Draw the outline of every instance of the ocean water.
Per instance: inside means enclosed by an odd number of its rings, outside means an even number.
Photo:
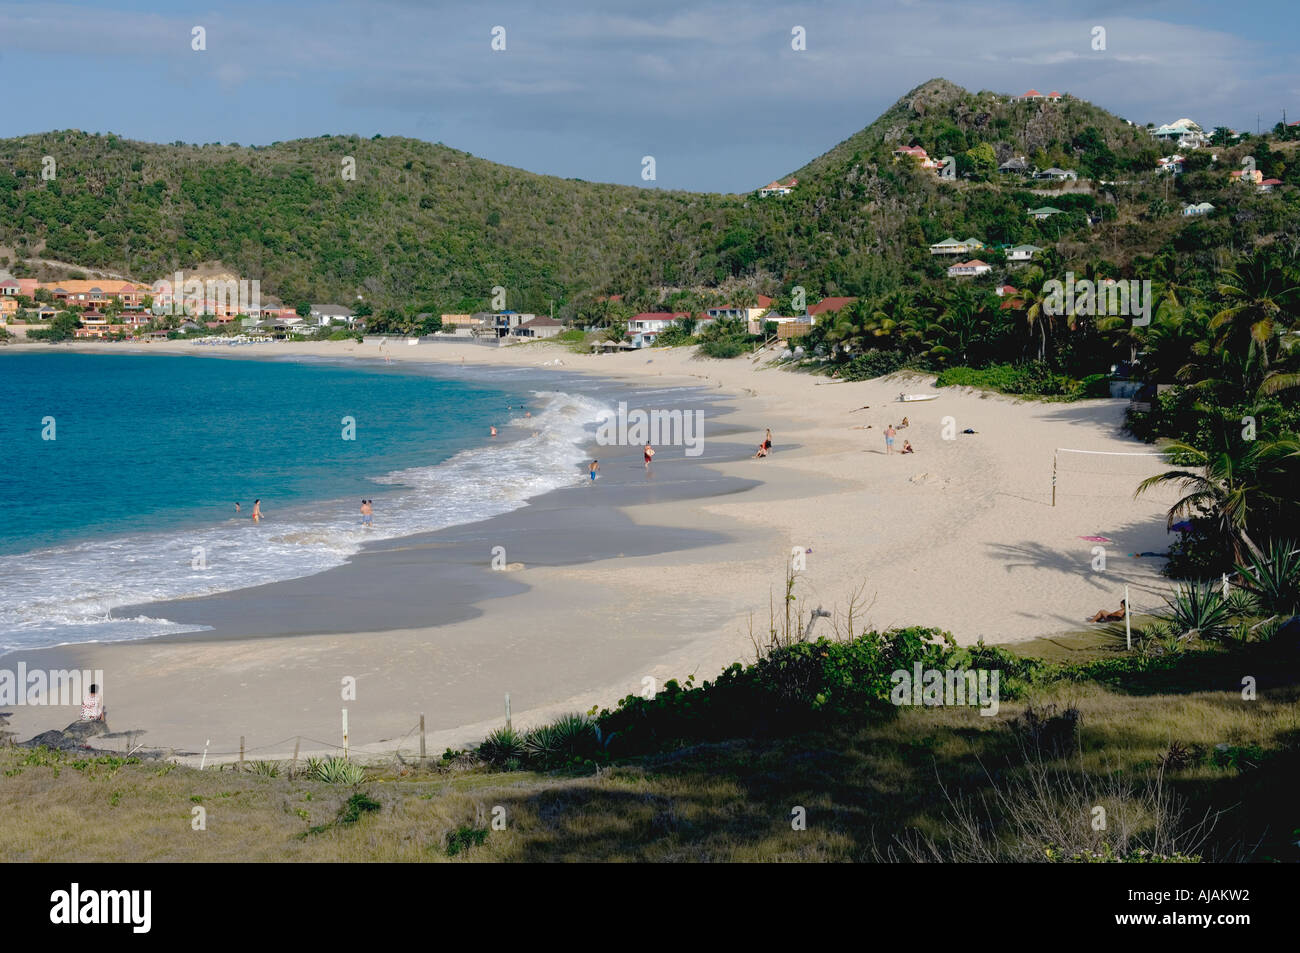
[[[0,458],[9,487],[9,517],[0,526],[0,651],[73,642],[122,640],[186,631],[168,620],[148,617],[110,619],[111,609],[126,605],[236,589],[315,573],[340,564],[367,542],[481,520],[526,504],[529,498],[580,479],[585,444],[606,409],[593,395],[538,389],[536,379],[505,375],[491,381],[415,368],[168,356],[55,353],[0,355]],[[374,499],[374,526],[362,528],[358,511],[362,497]],[[258,525],[249,519],[254,498],[260,498],[265,519]],[[343,439],[345,416],[355,420],[355,440]]]

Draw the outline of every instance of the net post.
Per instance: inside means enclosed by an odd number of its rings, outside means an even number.
[[[1057,466],[1057,451],[1054,450],[1053,457],[1052,484],[1052,506],[1055,507],[1056,503]]]

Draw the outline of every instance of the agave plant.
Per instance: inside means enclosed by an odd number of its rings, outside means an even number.
[[[309,779],[331,784],[344,784],[356,786],[364,782],[366,778],[364,769],[359,765],[338,757],[331,757],[326,759],[308,758],[306,775]]]
[[[259,760],[252,763],[253,774],[263,777],[273,778],[279,776],[280,770],[280,763],[277,761],[271,761]]]
[[[1209,640],[1222,638],[1230,632],[1232,618],[1232,610],[1219,591],[1210,586],[1192,583],[1179,587],[1173,596],[1167,599],[1169,610],[1163,615],[1183,638],[1197,638]]]
[[[504,765],[512,761],[520,761],[526,756],[524,738],[508,726],[495,730],[479,745],[478,753],[481,758],[494,765]]]
[[[1293,540],[1279,540],[1271,543],[1261,555],[1252,554],[1244,564],[1238,564],[1236,568],[1242,579],[1242,586],[1258,600],[1259,607],[1265,612],[1282,615],[1292,615],[1300,611],[1300,544]]]

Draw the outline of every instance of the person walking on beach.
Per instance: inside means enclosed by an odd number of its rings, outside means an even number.
[[[596,479],[599,468],[598,460],[593,459],[589,466],[589,485],[593,484]]]
[[[886,427],[884,434],[887,451],[887,454],[892,454],[894,442],[897,432],[893,425],[891,424]]]
[[[763,444],[763,449],[766,451],[765,456],[772,451],[772,434],[770,428],[767,428],[765,432],[765,436]]]
[[[655,455],[655,451],[648,441],[643,447],[644,463],[644,468],[648,471],[654,455]]]
[[[360,510],[362,526],[372,526],[373,514],[372,501],[363,498]]]
[[[255,523],[259,523],[262,516],[260,508],[260,498],[255,500],[252,513],[252,519]]]

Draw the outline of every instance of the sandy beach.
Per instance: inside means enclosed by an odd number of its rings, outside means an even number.
[[[718,395],[705,425],[706,452],[696,460],[669,446],[655,458],[656,492],[647,495],[636,448],[604,447],[601,464],[634,467],[606,522],[574,526],[551,559],[531,555],[490,593],[463,579],[464,612],[444,623],[367,631],[364,612],[337,625],[306,624],[299,635],[260,631],[232,593],[226,613],[244,624],[224,636],[70,646],[8,655],[4,664],[102,669],[111,688],[107,701],[117,745],[139,744],[229,759],[244,737],[249,757],[286,757],[300,737],[303,754],[341,744],[340,708],[348,708],[352,751],[415,754],[418,715],[425,714],[430,754],[475,741],[503,721],[506,692],[519,726],[565,711],[601,706],[670,678],[710,678],[731,662],[754,657],[748,629],[763,630],[794,546],[805,551],[797,589],[804,608],[824,607],[841,617],[855,590],[863,597],[854,626],[930,625],[950,630],[959,642],[1013,642],[1078,629],[1097,608],[1116,609],[1127,583],[1137,613],[1163,604],[1162,559],[1129,555],[1167,549],[1166,497],[1132,498],[1138,479],[1161,468],[1155,457],[1086,458],[1092,473],[1062,468],[1052,507],[1052,450],[1062,447],[1127,454],[1152,450],[1121,432],[1124,400],[1042,403],[933,387],[926,377],[842,383],[744,358],[728,361],[695,358],[685,349],[656,349],[590,357],[544,343],[495,348],[450,341],[409,346],[327,342],[210,348],[175,342],[88,347],[96,352],[173,353],[232,358],[355,359],[507,365],[594,375],[639,386],[704,386]],[[375,558],[459,572],[454,541],[422,539],[388,547]],[[60,710],[15,708],[11,723],[19,738],[65,723]],[[883,429],[905,417],[914,455],[886,454]],[[589,504],[575,473],[575,489],[558,491],[546,505],[573,513]],[[672,481],[719,481],[710,492],[668,492]],[[766,460],[748,457],[770,426],[776,451]],[[1097,572],[1091,536],[1105,537],[1106,568]],[[899,404],[898,393],[939,393],[937,400]],[[341,679],[356,678],[356,700],[341,701]],[[520,538],[530,538],[528,508],[518,512]],[[475,541],[475,527],[459,528],[459,544]],[[299,596],[311,600],[314,582],[301,580]]]

